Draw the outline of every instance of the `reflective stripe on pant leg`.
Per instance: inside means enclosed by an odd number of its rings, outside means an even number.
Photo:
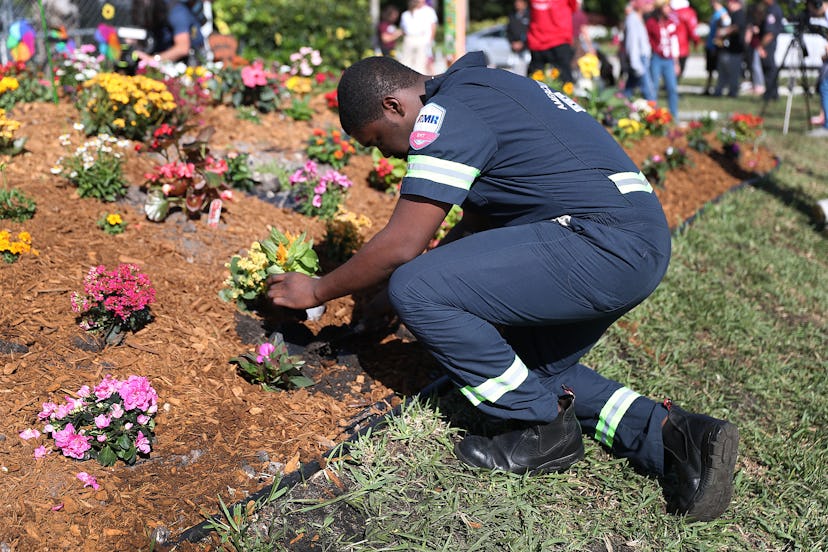
[[[529,374],[528,369],[522,361],[515,355],[515,359],[511,366],[499,376],[489,379],[474,387],[470,386],[461,387],[460,391],[475,407],[485,401],[494,403],[506,393],[515,389],[523,383]]]
[[[612,446],[613,441],[617,427],[626,412],[635,399],[641,395],[625,387],[621,387],[613,393],[601,410],[595,434],[595,439],[608,447]]]

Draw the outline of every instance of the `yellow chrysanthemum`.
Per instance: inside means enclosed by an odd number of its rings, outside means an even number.
[[[107,215],[106,220],[107,224],[113,226],[122,224],[123,220],[120,214],[114,213]]]

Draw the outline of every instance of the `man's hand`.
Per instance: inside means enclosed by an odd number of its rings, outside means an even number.
[[[315,289],[319,281],[301,273],[289,272],[270,276],[267,281],[268,287],[267,295],[274,305],[295,309],[304,309],[318,306],[321,302],[316,298]]]

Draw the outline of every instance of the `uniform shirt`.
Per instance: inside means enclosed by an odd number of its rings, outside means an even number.
[[[542,51],[565,44],[571,44],[573,39],[572,15],[577,6],[576,0],[531,0],[530,7],[530,20],[527,35],[527,43],[530,50],[535,51]]]
[[[783,28],[783,14],[781,8],[778,3],[775,2],[767,7],[765,15],[760,25],[759,33],[763,40],[765,36],[770,35],[774,38],[765,46],[766,51],[772,56],[776,48],[777,37]]]
[[[182,33],[186,33],[190,34],[191,49],[197,50],[203,47],[204,41],[200,31],[200,26],[198,21],[195,16],[185,4],[177,1],[169,2],[169,8],[166,24],[160,29],[158,29],[154,36],[154,42],[153,53],[157,53],[165,51],[173,46],[175,36]]]
[[[402,195],[416,195],[451,204],[457,204],[470,211],[489,216],[495,226],[509,226],[545,220],[565,215],[586,215],[626,209],[634,204],[661,210],[653,193],[627,193],[638,187],[650,188],[645,181],[636,180],[639,170],[612,136],[592,117],[566,95],[534,80],[505,71],[486,68],[484,55],[479,51],[461,57],[444,74],[426,82],[425,105],[420,111],[409,141],[408,168],[401,187]],[[627,184],[615,177],[618,173],[626,175]]]

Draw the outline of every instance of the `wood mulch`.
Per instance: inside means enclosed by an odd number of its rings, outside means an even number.
[[[378,414],[382,414],[432,381],[439,368],[416,343],[394,333],[342,342],[336,350],[309,356],[306,373],[319,383],[299,391],[269,393],[243,380],[227,359],[253,349],[255,337],[268,331],[258,317],[241,315],[217,298],[230,257],[265,235],[268,224],[292,232],[307,230],[317,243],[324,236],[324,224],[242,193],[228,205],[217,228],[176,215],[162,223],[147,222],[138,201],[124,201],[108,205],[80,197],[48,169],[67,151],[57,141],[79,117],[72,105],[43,103],[18,106],[9,116],[24,123],[18,133],[29,137],[27,153],[8,160],[5,181],[37,200],[37,214],[27,223],[0,222],[0,229],[29,231],[40,254],[0,266],[0,474],[0,546],[5,550],[148,550],[150,533],[161,526],[176,536],[216,512],[219,494],[227,504],[239,501],[270,483],[275,473],[289,473],[316,459]],[[24,441],[17,434],[28,427],[42,429],[36,417],[44,401],[61,399],[84,385],[95,385],[107,372],[121,378],[135,374],[149,377],[161,400],[152,455],[129,468],[120,463],[106,469],[93,461],[77,462],[54,453],[37,461],[32,449],[48,440]],[[152,309],[154,321],[116,346],[97,351],[84,347],[68,297],[81,289],[83,277],[93,264],[113,266],[123,262],[134,263],[149,276],[158,294]],[[670,173],[665,187],[657,191],[675,228],[705,204],[750,176],[770,170],[775,162],[769,151],[762,149],[735,162],[691,151],[695,167]],[[260,124],[240,119],[227,107],[209,108],[198,119],[216,128],[210,145],[217,151],[229,151],[242,144],[263,151],[302,152],[313,128],[339,124],[320,96],[312,102],[316,115],[312,122],[294,122],[277,114],[262,115]],[[359,156],[343,171],[356,183],[345,202],[348,210],[371,217],[373,224],[366,237],[380,229],[392,211],[395,199],[366,185],[371,156]],[[321,320],[284,327],[293,340],[307,346],[346,327],[360,298],[349,297],[330,302]],[[95,224],[102,213],[119,211],[130,225],[123,235],[107,236]],[[152,162],[130,151],[124,171],[131,183],[139,184]],[[647,138],[629,150],[636,163],[670,144],[667,138]],[[75,475],[82,470],[94,475],[101,489],[84,488]]]

